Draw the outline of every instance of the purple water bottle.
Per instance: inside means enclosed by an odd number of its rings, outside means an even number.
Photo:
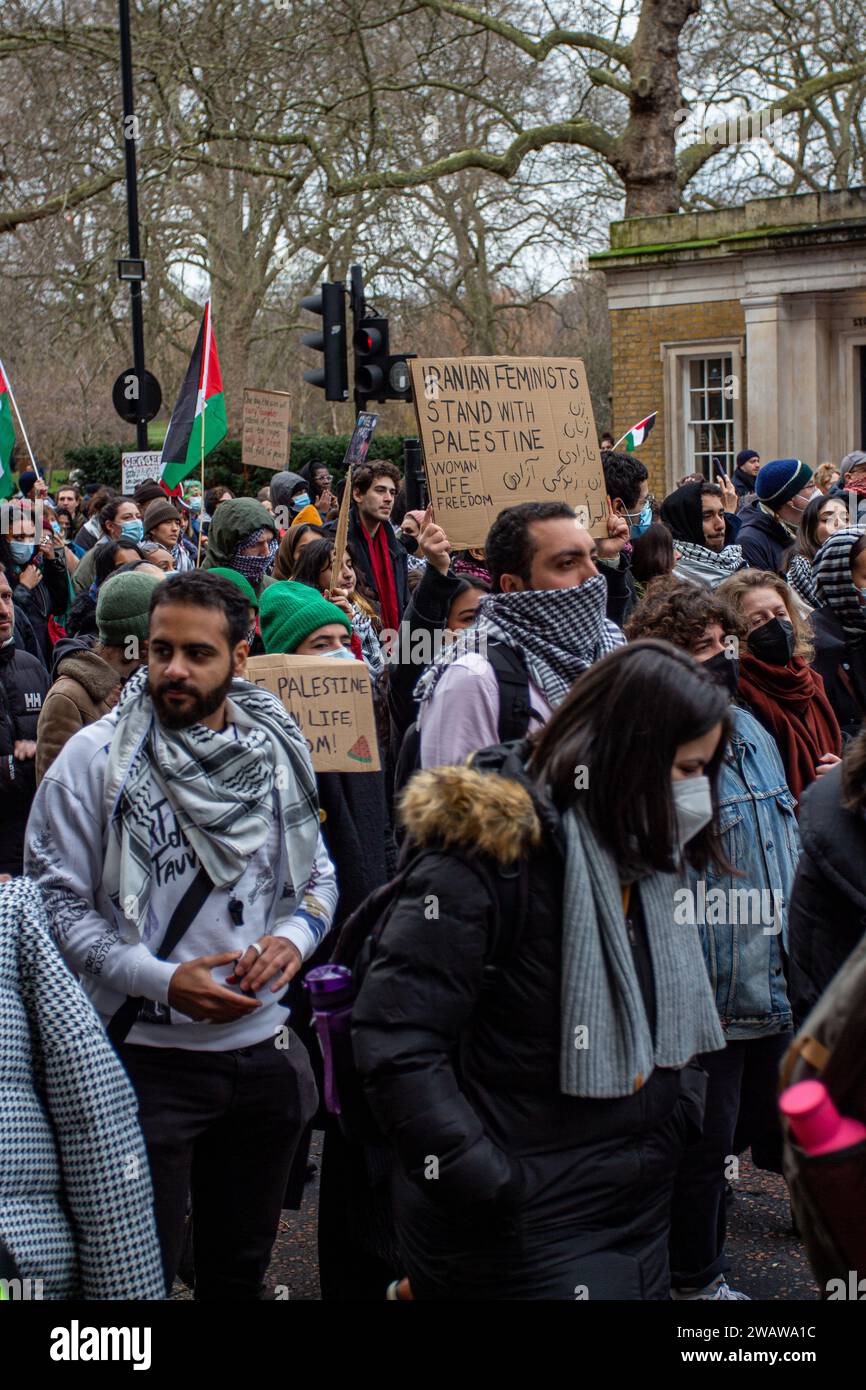
[[[304,984],[310,993],[314,1024],[323,1056],[325,1088],[325,1105],[328,1112],[335,1115],[342,1114],[338,1082],[341,1060],[352,1066],[350,1029],[352,1010],[356,995],[353,973],[350,968],[337,964],[327,964],[313,968],[305,977]]]

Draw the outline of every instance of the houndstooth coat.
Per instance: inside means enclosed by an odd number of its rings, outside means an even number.
[[[133,1090],[94,1010],[52,942],[40,892],[30,880],[20,877],[0,887],[0,1238],[12,1253],[23,1279],[42,1279],[44,1299],[160,1299],[166,1295],[154,1222],[150,1176]]]

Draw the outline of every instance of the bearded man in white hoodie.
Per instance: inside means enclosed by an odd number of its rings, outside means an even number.
[[[318,1101],[309,1059],[280,1004],[288,982],[330,929],[337,896],[334,872],[321,838],[314,776],[304,738],[277,698],[241,679],[247,656],[248,607],[239,589],[219,576],[195,571],[171,577],[154,590],[150,617],[148,662],[127,684],[116,709],[69,740],[39,787],[28,826],[26,871],[40,884],[58,945],[101,1015],[136,1090],[152,1174],[157,1224],[169,1291],[180,1260],[189,1193],[192,1197],[197,1300],[257,1299],[267,1269],[291,1161]]]

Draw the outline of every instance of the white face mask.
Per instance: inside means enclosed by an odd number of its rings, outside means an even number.
[[[354,660],[356,659],[351,649],[344,646],[321,654],[327,658]]]
[[[672,788],[676,821],[677,848],[681,850],[687,844],[712,820],[713,812],[712,796],[709,779],[705,776],[680,779],[672,782]]]

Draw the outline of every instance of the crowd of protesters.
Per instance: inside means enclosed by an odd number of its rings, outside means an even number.
[[[0,539],[0,1115],[0,1264],[59,1298],[165,1298],[181,1276],[200,1300],[268,1298],[266,1276],[281,1211],[301,1204],[313,1129],[324,1130],[317,1229],[322,1298],[338,1300],[610,1299],[743,1300],[725,1245],[738,1156],[779,1175],[783,1141],[776,1104],[780,1062],[797,1028],[862,935],[866,849],[866,522],[866,452],[819,467],[742,450],[730,477],[691,475],[659,503],[641,461],[602,440],[608,517],[594,537],[565,503],[529,502],[500,512],[481,547],[456,552],[430,509],[409,509],[399,468],[375,458],[353,473],[345,552],[336,554],[341,491],[324,463],[278,474],[255,498],[193,484],[172,498],[152,479],[127,496],[80,480],[51,490],[36,469],[21,473]],[[282,654],[364,663],[370,673],[382,771],[314,773],[305,737],[277,697],[246,679],[248,657]],[[332,1080],[313,1025],[309,972],[331,960],[354,968],[350,1058],[366,1128],[327,1106]]]

